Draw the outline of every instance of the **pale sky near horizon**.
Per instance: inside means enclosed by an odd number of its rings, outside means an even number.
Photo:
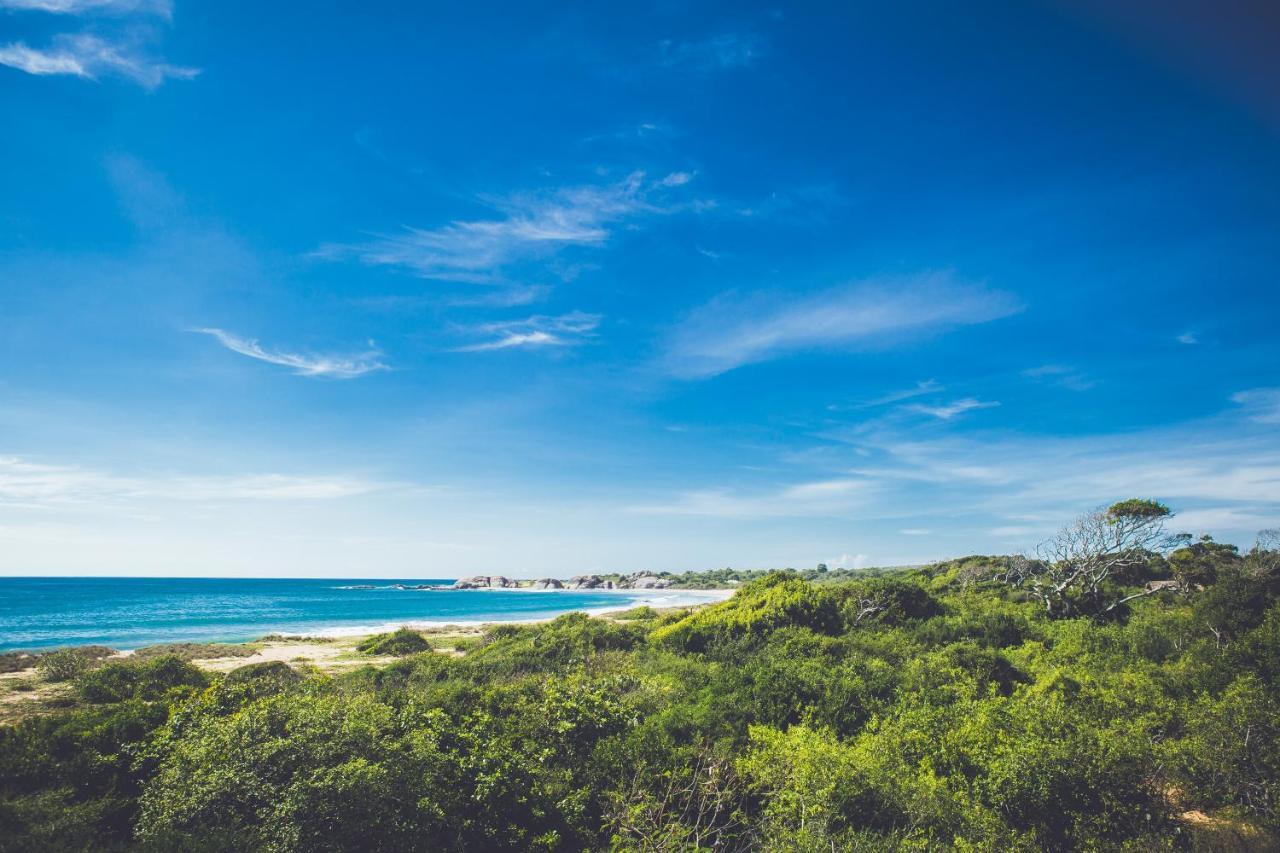
[[[0,574],[448,577],[489,571],[520,577],[645,569],[889,565],[1030,548],[1077,512],[1134,495],[1164,500],[1178,512],[1173,528],[1248,545],[1257,529],[1280,526],[1280,109],[1277,11],[1265,4],[1045,2],[508,4],[262,3],[167,0],[0,0]]]

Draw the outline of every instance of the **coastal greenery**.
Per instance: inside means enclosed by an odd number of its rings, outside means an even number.
[[[817,582],[798,572],[773,572],[743,584],[729,601],[688,612],[640,609],[610,620],[571,614],[545,624],[497,626],[461,655],[424,650],[338,675],[299,672],[282,663],[257,664],[212,677],[177,656],[109,663],[75,678],[78,706],[0,729],[0,850],[545,850],[689,851],[1274,849],[1280,832],[1280,550],[1268,536],[1246,554],[1206,539],[1156,539],[1167,514],[1148,504],[1124,504],[1081,518],[1044,556],[974,557],[876,575]]]
[[[358,650],[370,655],[395,656],[404,656],[429,650],[432,645],[419,633],[406,628],[402,628],[390,633],[375,635],[368,638],[358,645]]]
[[[86,646],[52,650],[39,654],[34,663],[35,668],[47,681],[56,682],[69,681],[90,671],[102,660],[115,654],[115,650],[102,646]]]
[[[726,567],[718,569],[680,572],[660,571],[650,572],[656,577],[669,582],[668,589],[690,589],[695,590],[718,589],[740,585],[767,576],[777,569],[735,569]],[[877,567],[873,569],[841,568],[830,569],[826,564],[819,564],[813,568],[801,569],[788,567],[782,570],[816,583],[832,583],[856,579],[887,571],[894,571],[894,568]],[[629,576],[618,573],[605,573],[593,575],[603,581],[612,581],[621,586]],[[913,566],[905,566],[898,569],[917,568]]]

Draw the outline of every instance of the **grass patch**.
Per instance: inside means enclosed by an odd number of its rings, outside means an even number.
[[[103,659],[117,655],[116,650],[103,646],[82,646],[51,651],[40,654],[35,662],[35,669],[49,682],[65,682],[85,674],[96,667]]]
[[[617,613],[611,614],[612,618],[627,621],[647,621],[656,619],[659,614],[654,608],[646,605],[642,605]]]
[[[255,647],[243,644],[205,643],[168,643],[144,647],[135,651],[132,657],[138,660],[145,660],[168,655],[175,656],[183,660],[232,658],[253,656],[257,651]]]

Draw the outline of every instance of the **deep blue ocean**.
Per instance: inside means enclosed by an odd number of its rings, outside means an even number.
[[[697,594],[659,591],[590,591],[426,590],[398,589],[394,585],[447,584],[453,579],[394,580],[140,578],[0,578],[0,651],[96,643],[127,650],[155,643],[187,641],[249,641],[270,633],[301,634],[373,633],[406,624],[419,626],[549,618],[573,610],[598,611],[641,603],[682,604],[700,600]]]

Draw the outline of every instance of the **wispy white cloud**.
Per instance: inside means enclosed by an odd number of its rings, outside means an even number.
[[[389,369],[381,360],[381,353],[375,348],[365,352],[351,355],[330,355],[303,354],[266,350],[256,340],[243,338],[218,328],[198,328],[191,331],[212,336],[228,349],[245,356],[270,363],[292,368],[297,375],[312,377],[347,379],[358,377],[374,371]]]
[[[857,477],[841,477],[832,479],[809,481],[772,489],[748,491],[723,488],[699,489],[682,492],[670,500],[629,506],[626,511],[638,514],[742,519],[777,517],[848,517],[869,501],[875,485],[870,479]]]
[[[330,244],[319,249],[318,256],[333,259],[353,257],[369,265],[398,267],[425,278],[482,283],[498,281],[503,268],[519,261],[550,256],[570,246],[597,246],[606,242],[615,224],[640,215],[667,212],[675,208],[663,200],[663,191],[687,183],[692,176],[675,172],[656,181],[648,181],[643,172],[634,172],[618,183],[567,187],[544,193],[521,194],[507,198],[486,200],[501,213],[500,219],[460,220],[435,229],[406,228],[402,233],[382,236],[361,244]]]
[[[1004,540],[1014,540],[1025,541],[1030,537],[1034,537],[1040,532],[1039,528],[1028,525],[1005,525],[993,528],[988,531],[988,535]]]
[[[1094,387],[1097,383],[1082,372],[1070,366],[1054,364],[1049,364],[1021,371],[1021,376],[1037,381],[1048,382],[1075,391],[1085,391]]]
[[[1077,512],[1129,497],[1152,497],[1169,503],[1177,513],[1173,526],[1179,530],[1211,533],[1245,545],[1259,529],[1280,526],[1280,441],[1275,430],[1249,423],[1249,409],[1191,423],[1108,435],[1012,435],[1004,431],[921,440],[892,422],[876,432],[858,436],[854,447],[783,456],[793,469],[793,480],[763,488],[699,485],[666,498],[627,507],[631,512],[657,515],[740,519],[790,517],[847,519],[859,531],[873,531],[894,524],[901,536],[930,536],[930,542],[997,551],[1033,546]],[[1254,389],[1268,393],[1244,398],[1246,403],[1280,403],[1280,389]],[[1280,414],[1280,407],[1258,410],[1255,415]]]
[[[864,407],[870,407],[886,405],[921,396],[930,395],[944,391],[944,387],[934,379],[919,381],[913,387],[892,392],[870,400],[863,404]]]
[[[310,501],[346,498],[394,488],[400,484],[344,476],[304,476],[277,474],[259,474],[235,476],[176,476],[124,477],[93,469],[33,462],[17,457],[0,457],[0,505],[34,508],[52,508],[148,500],[177,500],[199,502],[237,501]]]
[[[675,187],[682,186],[693,180],[694,174],[687,172],[671,172],[663,178],[657,181],[657,185],[664,187]]]
[[[1194,332],[1188,331],[1177,336],[1176,341],[1185,345],[1194,345],[1199,343],[1198,337]]]
[[[600,315],[581,312],[573,312],[559,316],[536,315],[520,320],[482,324],[468,329],[469,333],[484,336],[490,339],[456,348],[461,352],[480,352],[525,347],[567,346],[581,343],[597,329],[601,320]]]
[[[1280,520],[1280,446],[1273,437],[1261,434],[1211,440],[1191,427],[1183,427],[1112,436],[1056,437],[1028,437],[988,436],[927,441],[885,441],[879,444],[875,463],[859,467],[855,473],[882,488],[887,496],[914,494],[913,482],[927,486],[930,501],[941,507],[961,505],[967,511],[1014,518],[1040,532],[1049,532],[1055,524],[1080,509],[1132,496],[1148,496],[1168,501],[1185,516],[1178,523],[1193,526],[1216,519],[1235,528],[1273,525]]]
[[[1001,403],[994,401],[980,401],[974,398],[964,398],[949,403],[936,405],[918,404],[913,404],[902,407],[904,410],[926,415],[943,420],[950,420],[966,412],[979,409],[997,407]]]
[[[1230,397],[1231,401],[1243,407],[1250,418],[1255,422],[1267,424],[1275,424],[1280,423],[1280,388],[1258,388],[1237,392]]]
[[[169,18],[172,14],[172,0],[0,0],[0,9],[5,9],[74,15],[97,14],[115,15],[150,14]]]
[[[874,398],[851,403],[835,403],[827,405],[827,410],[831,412],[845,412],[865,410],[885,406],[920,397],[934,395],[942,392],[947,389],[934,379],[920,380],[913,386],[889,392]],[[858,428],[862,430],[873,428],[878,421],[872,421]]]
[[[448,300],[448,304],[460,307],[482,307],[505,308],[528,305],[544,299],[551,291],[550,286],[538,285],[511,284],[480,294],[455,297]]]
[[[35,75],[68,75],[89,79],[105,76],[123,77],[148,89],[155,89],[167,79],[190,79],[198,75],[198,69],[175,66],[153,60],[143,55],[133,46],[120,43],[112,43],[91,34],[56,35],[53,45],[46,49],[33,49],[22,42],[16,42],[0,47],[0,64]]]
[[[904,337],[940,331],[952,327],[987,322],[1016,313],[1022,307],[1013,295],[957,281],[945,273],[855,283],[798,299],[787,299],[772,295],[724,296],[690,314],[671,334],[664,361],[669,372],[682,378],[705,379],[748,364],[761,362],[802,350],[867,348],[887,345]]]

